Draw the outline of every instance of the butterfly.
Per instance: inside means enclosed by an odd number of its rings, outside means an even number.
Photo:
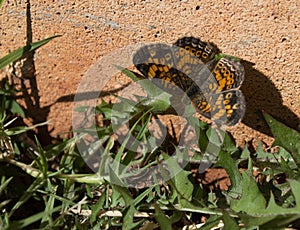
[[[244,70],[243,66],[238,59],[231,56],[222,54],[216,45],[212,43],[204,42],[199,39],[192,37],[185,37],[177,40],[172,46],[163,43],[153,44],[143,46],[137,50],[133,57],[133,62],[135,66],[142,74],[145,78],[149,79],[156,85],[168,93],[172,95],[181,97],[183,92],[190,100],[199,113],[206,117],[211,119],[215,124],[232,126],[236,124],[243,118],[245,111],[245,100],[243,94],[239,89],[244,79]]]

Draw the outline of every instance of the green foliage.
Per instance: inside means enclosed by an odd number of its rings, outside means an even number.
[[[25,116],[22,109],[14,99],[13,92],[8,85],[1,89],[0,128],[1,147],[0,156],[0,229],[7,229],[147,229],[181,229],[186,226],[207,229],[220,226],[224,229],[279,229],[287,227],[299,227],[295,221],[300,219],[300,191],[299,170],[300,134],[277,121],[266,113],[264,118],[275,136],[272,151],[265,151],[260,143],[254,154],[246,147],[240,149],[226,132],[211,127],[192,116],[194,111],[191,105],[186,107],[183,115],[193,127],[197,127],[196,132],[199,138],[197,143],[200,150],[183,148],[178,141],[166,138],[158,145],[157,140],[148,129],[151,122],[162,114],[171,113],[172,97],[148,81],[128,70],[118,67],[125,75],[138,82],[149,96],[136,96],[134,100],[118,97],[118,102],[114,104],[103,101],[95,108],[96,116],[101,117],[102,126],[93,125],[83,130],[76,130],[78,135],[50,146],[43,146],[35,139],[36,149],[27,148],[17,150],[13,137],[23,133],[35,127],[9,127],[15,121],[6,113]],[[203,183],[202,175],[192,172],[192,165],[199,162],[214,163],[211,167],[225,168],[231,183],[227,191],[221,191],[219,187]],[[0,60],[1,68],[50,41],[55,36],[19,49],[6,56]],[[89,159],[94,156],[97,171],[93,171],[87,167],[84,159]],[[119,140],[116,134],[125,124],[128,129]],[[252,175],[254,167],[258,169],[259,176]],[[89,111],[88,108],[77,108],[81,112]],[[92,137],[89,143],[86,136]]]
[[[1,7],[4,1],[5,0],[0,0],[0,7]]]
[[[14,62],[20,59],[26,55],[26,54],[31,52],[42,46],[46,44],[54,38],[61,36],[59,35],[55,35],[37,42],[35,42],[20,48],[8,54],[0,59],[0,70],[9,64]]]
[[[149,103],[149,97],[138,97],[138,102],[120,97],[118,102],[113,104],[102,101],[95,109],[96,115],[102,117],[103,125],[99,127],[93,126],[81,131],[81,135],[46,148],[42,147],[36,139],[38,154],[31,154],[33,160],[30,164],[7,158],[2,159],[6,166],[18,168],[24,171],[22,177],[32,178],[30,184],[23,184],[24,193],[6,192],[10,191],[16,179],[13,175],[2,174],[0,189],[1,200],[0,207],[6,211],[0,220],[3,228],[24,228],[28,227],[43,228],[58,228],[66,225],[88,229],[92,228],[103,229],[116,228],[121,229],[137,229],[143,226],[150,228],[175,229],[180,226],[198,224],[200,216],[209,217],[200,229],[208,229],[222,225],[224,229],[263,229],[288,227],[300,217],[300,198],[298,194],[300,187],[297,153],[299,152],[299,133],[278,122],[268,115],[264,115],[275,136],[274,148],[272,153],[264,151],[260,144],[256,153],[251,154],[246,147],[242,150],[238,148],[227,133],[213,129],[196,119],[189,120],[199,127],[199,143],[211,152],[216,150],[220,151],[214,167],[225,168],[232,183],[228,191],[220,191],[217,186],[211,191],[205,184],[199,183],[190,170],[194,157],[189,156],[187,149],[181,151],[177,146],[170,152],[170,146],[177,144],[166,141],[156,147],[155,139],[147,128],[155,116],[169,111],[170,98],[168,94],[161,103]],[[102,151],[97,174],[86,168],[83,158],[98,150]],[[18,213],[25,209],[33,199],[41,208],[22,218],[18,218]],[[96,137],[96,141],[86,144],[86,152],[77,152],[76,143],[81,143],[85,135]],[[120,143],[114,136],[116,131],[124,124],[128,124],[128,131]],[[156,170],[151,174],[153,183],[147,184],[146,177],[140,176],[150,171],[152,166],[156,166]],[[254,165],[259,169],[262,181],[252,175]],[[159,90],[148,82],[146,86],[154,96]],[[126,188],[131,178],[136,178],[135,188]],[[284,174],[288,179],[278,183],[277,178]],[[136,151],[140,142],[147,143],[142,150]],[[53,168],[51,162],[59,158],[59,165]],[[248,162],[248,167],[241,172],[240,165]],[[140,170],[138,174],[133,170],[136,165]],[[178,162],[188,162],[184,167]],[[77,111],[87,111],[85,107]]]
[[[2,103],[1,108],[1,120],[3,123],[3,113],[7,112],[5,111],[7,110],[11,112],[12,114],[19,115],[23,117],[25,117],[25,114],[23,108],[19,105],[15,99],[15,95],[16,91],[15,90],[11,90],[9,85],[8,82],[5,82],[3,89],[0,89],[0,99]]]

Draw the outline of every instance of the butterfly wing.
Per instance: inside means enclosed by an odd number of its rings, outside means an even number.
[[[193,88],[190,88],[187,93],[190,97],[194,105],[201,114],[213,120],[215,123],[220,125],[225,124],[232,126],[238,123],[243,118],[245,111],[245,100],[243,94],[239,89],[244,79],[244,69],[240,62],[233,59],[225,58],[221,58],[212,71],[210,77],[205,81]]]
[[[138,70],[147,78],[152,80],[156,85],[172,95],[182,95],[183,91],[189,97],[198,111],[206,117],[210,118],[217,124],[226,124],[230,126],[237,124],[242,118],[245,112],[245,101],[241,91],[239,89],[244,79],[244,69],[240,62],[226,56],[217,61],[214,56],[221,51],[212,43],[207,43],[192,37],[184,37],[176,41],[172,47],[165,44],[158,44],[146,45],[142,47],[134,54],[133,61]]]
[[[136,67],[146,78],[150,79],[158,86],[163,89],[167,92],[173,95],[177,95],[181,92],[185,92],[192,86],[193,82],[193,78],[200,75],[198,74],[205,69],[207,69],[205,64],[198,58],[183,48],[176,46],[169,46],[165,44],[152,44],[150,45],[146,45],[142,47],[134,54],[133,58],[133,62]],[[206,70],[206,75],[209,76],[210,72]]]
[[[184,49],[188,52],[189,52],[193,55],[199,59],[204,63],[207,63],[215,58],[215,55],[221,52],[215,44],[211,43],[204,42],[199,39],[192,37],[185,37],[178,39],[173,45]]]

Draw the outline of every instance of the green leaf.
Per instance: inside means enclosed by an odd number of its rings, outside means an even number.
[[[28,226],[38,221],[43,217],[44,213],[44,211],[41,212],[36,214],[21,220],[14,221],[10,224],[8,229],[23,229]],[[53,207],[52,213],[56,212],[60,212],[61,210],[61,206],[59,206],[54,208]]]
[[[106,196],[106,193],[102,193],[96,204],[95,204],[91,206],[91,210],[92,212],[91,217],[90,219],[91,223],[95,222],[100,211],[104,209],[103,208]]]
[[[25,126],[21,126],[15,127],[8,129],[5,130],[5,133],[9,136],[16,135],[29,131],[27,130],[31,130],[37,127],[46,125],[48,122],[47,120],[46,122],[40,123],[29,127]]]
[[[147,189],[134,199],[133,205],[135,206],[141,203],[143,199],[150,195],[151,194],[154,187],[158,185],[154,185],[152,186]]]
[[[300,186],[300,182],[293,180],[289,181],[291,188],[295,198],[296,205],[291,208],[285,208],[280,206],[276,204],[274,195],[271,193],[270,199],[267,207],[265,207],[266,203],[265,199],[261,193],[258,189],[256,184],[252,177],[248,176],[243,172],[243,192],[241,200],[234,200],[231,202],[232,206],[232,209],[239,213],[238,214],[247,228],[258,226],[262,226],[262,229],[266,229],[266,227],[283,227],[288,225],[295,220],[300,218],[300,197],[299,192]]]
[[[210,230],[217,226],[220,222],[222,218],[221,216],[213,215],[211,215],[209,219],[206,222],[201,228],[201,230]]]
[[[257,140],[258,147],[257,145],[255,156],[256,154],[256,158],[260,159],[264,159],[266,160],[270,157],[272,157],[272,155],[264,151],[263,148],[262,144],[260,140]]]
[[[160,226],[160,229],[169,230],[173,229],[172,228],[172,224],[168,217],[165,214],[156,203],[155,205],[155,217]]]
[[[250,152],[247,145],[245,145],[243,150],[240,156],[241,157],[239,158],[244,160],[249,158],[250,156]]]
[[[53,224],[53,212],[54,208],[55,196],[49,196],[45,206],[44,214],[41,221],[42,224],[46,224],[46,223],[50,225],[51,227]],[[56,190],[53,192],[56,192],[58,186],[55,186],[54,190]]]
[[[189,179],[190,172],[183,170],[183,168],[178,165],[177,161],[173,158],[169,157],[167,154],[163,154],[163,156],[170,171],[171,175],[174,175],[174,177],[170,179],[172,180],[175,187],[176,192],[178,193],[178,197],[180,205],[183,207],[189,206],[189,202],[187,201],[191,201],[192,196],[194,187],[192,183]]]
[[[46,44],[53,39],[60,36],[61,35],[56,35],[52,36],[43,40],[36,42],[30,44],[20,48],[12,52],[0,59],[0,69],[1,69],[7,65],[18,60],[24,56],[26,54],[33,51],[38,48]]]
[[[299,194],[300,188],[300,182],[295,180],[289,180],[290,186],[291,184],[291,189],[294,195],[296,204],[299,210],[300,210],[300,192]]]
[[[250,176],[243,172],[242,177],[242,185],[241,183],[242,189],[242,195],[240,199],[238,200],[232,200],[231,203],[231,207],[235,212],[254,213],[258,212],[258,210],[264,210],[266,207],[266,201],[264,197],[258,188],[256,183],[254,179]]]
[[[142,101],[142,97],[139,97],[139,101],[142,105],[150,107],[154,110],[153,111],[159,112],[163,112],[167,110],[170,106],[171,105],[171,101],[170,100],[172,96],[160,88],[155,85],[151,80],[147,79],[140,75],[124,68],[119,66],[114,66],[117,68],[122,71],[122,72],[140,85],[147,93],[147,98],[145,98]]]
[[[11,178],[8,178],[5,182],[3,177],[1,183],[0,188],[0,197],[2,193],[6,188],[7,186],[13,178],[14,177],[9,177]]]
[[[234,218],[229,215],[225,210],[223,213],[223,216],[224,226],[223,230],[238,230],[240,229],[236,222]]]
[[[292,156],[299,168],[300,166],[300,133],[297,131],[290,128],[279,122],[269,115],[265,113],[264,116],[266,121],[271,129],[272,132],[275,138],[275,140],[273,144],[275,146],[281,146],[287,150]]]
[[[0,123],[3,123],[5,121],[6,117],[6,108],[5,103],[6,105],[6,100],[5,96],[1,97],[2,101],[1,99],[0,115]],[[1,125],[2,127],[2,124]]]
[[[240,196],[242,189],[241,185],[242,183],[242,177],[238,169],[238,163],[232,159],[232,158],[230,154],[231,153],[225,152],[221,150],[219,154],[218,162],[217,162],[215,166],[224,168],[228,174],[230,178],[231,184],[230,190],[230,194],[235,197],[236,197]]]
[[[25,117],[25,113],[23,109],[15,100],[11,99],[9,100],[8,98],[6,101],[6,106],[4,106],[14,114],[19,114],[20,116]]]
[[[216,129],[217,133],[218,131],[220,136],[224,138],[222,145],[222,150],[228,152],[232,154],[238,151],[240,150],[238,149],[236,144],[233,138],[234,137],[231,137],[228,133],[223,131],[224,130],[218,129]]]
[[[129,191],[121,181],[110,167],[109,167],[111,175],[111,180],[112,178],[113,183],[117,183],[116,184],[112,184],[113,189],[120,194],[123,198],[126,206],[129,207],[134,201]],[[118,184],[122,184],[124,187],[117,185]]]
[[[270,229],[270,227],[278,229],[280,227],[288,226],[289,224],[295,220],[300,218],[300,210],[299,206],[298,206],[294,208],[283,208],[279,206],[275,203],[274,195],[271,192],[271,194],[268,206],[266,209],[259,209],[258,207],[255,213],[250,213],[246,214],[244,213],[240,213],[239,215],[245,225],[245,227],[251,228],[252,227],[258,226],[262,226],[262,229]]]
[[[125,209],[125,211],[123,211],[124,215],[123,220],[123,224],[122,229],[126,230],[129,229],[137,229],[137,226],[141,224],[142,220],[139,221],[135,223],[133,220],[134,216],[134,215],[136,211],[135,207],[132,205],[130,205],[129,208]]]
[[[280,165],[284,173],[286,174],[288,178],[293,179],[297,179],[299,177],[299,173],[298,173],[292,169],[286,160],[282,157],[281,158]]]
[[[118,66],[115,65],[116,68],[120,70],[126,75],[131,78],[134,82],[136,82],[141,85],[142,88],[148,93],[149,97],[151,97],[159,95],[165,93],[165,91],[161,89],[154,84],[153,84],[151,80],[147,79],[145,79],[145,77],[139,74],[122,67]]]
[[[127,76],[129,77],[135,82],[141,79],[143,79],[145,78],[140,75],[138,75],[132,71],[129,70],[123,67],[118,65],[114,65],[115,67]]]
[[[47,159],[45,155],[45,153],[36,136],[35,135],[35,140],[37,145],[39,154],[39,158],[38,158],[35,160],[39,166],[41,168],[39,168],[45,178],[47,177],[48,170],[48,166]]]

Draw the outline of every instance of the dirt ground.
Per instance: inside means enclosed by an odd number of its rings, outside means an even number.
[[[37,51],[31,61],[24,64],[19,63],[25,83],[29,87],[36,87],[31,96],[35,102],[29,107],[35,122],[50,121],[48,129],[53,137],[66,135],[71,129],[73,102],[74,96],[80,83],[88,70],[94,65],[101,62],[102,58],[121,48],[143,42],[158,42],[171,44],[181,37],[191,35],[200,38],[204,41],[214,42],[224,53],[236,56],[244,60],[243,64],[245,68],[245,80],[241,89],[245,95],[247,108],[245,117],[240,124],[229,129],[241,145],[246,141],[259,139],[269,144],[273,143],[270,132],[258,115],[258,111],[268,112],[293,128],[299,127],[300,109],[300,63],[299,59],[300,49],[300,2],[296,0],[223,0],[200,1],[192,0],[186,0],[158,1],[154,0],[134,1],[125,0],[121,1],[66,1],[62,0],[46,1],[38,0],[34,1],[4,1],[3,5],[0,10],[0,56],[28,43],[40,40],[53,35],[62,35]],[[110,82],[106,89],[116,92],[120,89],[126,90],[128,78],[124,76]],[[6,69],[2,72],[3,76],[10,70]],[[28,68],[26,72],[22,66],[26,64]]]

